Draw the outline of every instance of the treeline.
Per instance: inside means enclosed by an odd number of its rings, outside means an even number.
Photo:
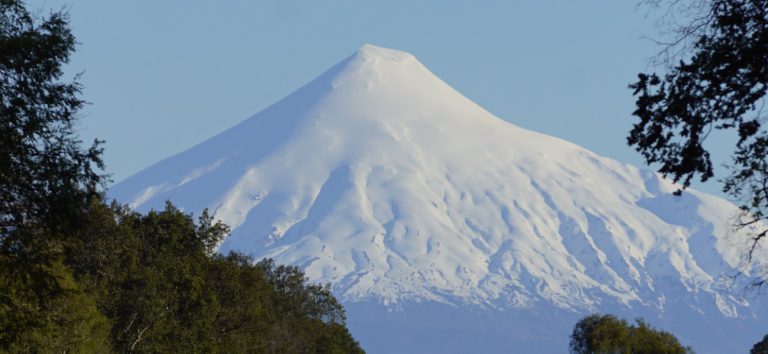
[[[278,266],[268,259],[257,263],[242,254],[219,255],[213,251],[229,230],[204,213],[197,220],[168,203],[164,210],[140,214],[120,205],[105,203],[103,191],[106,180],[103,170],[101,141],[84,148],[74,127],[83,104],[78,80],[64,81],[62,67],[76,47],[65,12],[54,12],[44,17],[32,15],[20,0],[0,0],[0,352],[21,353],[354,353],[363,352],[345,326],[344,309],[331,294],[329,286],[310,284],[298,267]]]

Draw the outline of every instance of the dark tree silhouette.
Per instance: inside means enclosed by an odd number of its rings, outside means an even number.
[[[740,201],[743,213],[737,226],[744,227],[757,224],[766,217],[768,209],[768,134],[762,124],[765,118],[763,111],[768,81],[768,0],[670,0],[668,6],[679,6],[685,2],[689,22],[673,31],[675,35],[664,51],[665,59],[679,58],[664,75],[640,73],[637,81],[630,86],[636,97],[636,110],[632,113],[640,120],[634,126],[627,139],[628,143],[644,156],[647,163],[659,165],[658,171],[687,187],[697,175],[703,182],[714,176],[712,159],[704,143],[712,130],[734,130],[739,135],[729,165],[730,175],[724,178],[724,191]],[[756,231],[748,257],[749,261],[758,242],[768,234],[768,228]],[[668,55],[673,48],[683,48],[672,55]]]
[[[66,12],[55,12],[45,17],[35,17],[18,0],[0,0],[0,352],[102,352],[106,347],[107,319],[96,308],[95,301],[74,278],[64,261],[63,246],[72,240],[91,199],[97,196],[102,177],[98,171],[102,164],[99,143],[83,149],[75,131],[76,117],[84,102],[79,98],[80,86],[77,82],[64,80],[62,68],[74,50],[75,40],[69,28]]]
[[[17,0],[0,0],[0,234],[5,242],[8,231],[31,223],[50,228],[57,228],[71,220],[72,213],[86,209],[88,198],[96,193],[104,177],[97,172],[102,166],[100,145],[97,141],[89,148],[84,149],[75,131],[75,125],[79,111],[85,103],[80,97],[81,85],[76,81],[62,81],[62,66],[67,63],[75,45],[75,39],[68,27],[67,13],[56,12],[45,18],[37,19]]]
[[[754,345],[750,351],[750,354],[768,354],[768,335],[767,335],[762,338],[762,340],[758,342]]]

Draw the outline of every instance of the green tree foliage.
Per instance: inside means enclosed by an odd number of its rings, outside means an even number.
[[[0,0],[0,351],[22,352],[53,351],[95,351],[105,345],[107,325],[105,317],[97,311],[93,300],[75,280],[65,263],[62,250],[75,229],[102,179],[95,169],[101,166],[99,143],[88,149],[81,149],[74,127],[76,115],[83,102],[79,99],[80,87],[78,83],[62,81],[62,66],[68,59],[74,48],[75,41],[67,26],[66,14],[58,12],[39,19],[32,16],[18,0]]]
[[[0,352],[23,353],[54,352],[105,352],[109,350],[108,336],[109,326],[106,317],[98,311],[94,299],[85,292],[72,276],[67,267],[60,263],[46,263],[36,262],[22,263],[6,257],[0,257]]]
[[[570,338],[570,352],[576,354],[693,354],[692,348],[682,346],[673,335],[665,331],[656,330],[639,318],[634,325],[629,325],[624,319],[619,319],[612,315],[602,315],[594,314],[583,318],[575,325]]]
[[[78,111],[83,105],[79,83],[62,81],[62,68],[74,49],[75,40],[70,31],[66,14],[58,11],[40,19],[30,14],[19,0],[0,0],[0,352],[19,353],[357,353],[363,352],[346,329],[344,310],[332,295],[328,286],[310,284],[298,268],[274,265],[269,259],[255,264],[250,258],[234,253],[224,256],[213,251],[229,230],[204,212],[197,221],[168,203],[165,209],[142,215],[118,204],[107,205],[100,190],[103,180],[100,142],[84,150],[74,128]]]
[[[754,345],[750,351],[750,354],[768,354],[768,335],[767,335],[762,338],[762,340],[758,342]]]
[[[626,321],[617,318],[611,315],[600,316],[595,314],[582,319],[575,325],[571,336],[570,345],[570,351],[573,353],[583,354],[592,353],[611,353],[618,352],[626,346],[628,337],[628,327]]]
[[[102,167],[101,150],[98,142],[88,149],[83,149],[74,128],[78,112],[85,102],[79,98],[81,87],[77,81],[62,81],[62,65],[66,63],[74,50],[75,40],[68,27],[68,19],[65,13],[57,12],[38,20],[28,12],[19,0],[0,0],[0,118],[3,122],[0,126],[0,233],[7,248],[13,238],[8,235],[10,231],[33,223],[57,231],[77,220],[77,212],[83,211],[89,198],[95,194],[103,178],[96,169]]]
[[[214,247],[229,231],[205,213],[196,221],[168,203],[165,210],[142,215],[119,206],[94,203],[79,247],[72,247],[70,258],[76,276],[91,288],[96,295],[97,305],[112,322],[111,339],[116,352],[155,353],[159,352],[348,353],[363,352],[346,329],[343,308],[331,294],[329,287],[308,283],[303,273],[296,267],[276,265],[269,259],[254,264],[250,258],[234,253],[224,256],[213,253]]]
[[[712,130],[735,130],[738,134],[738,140],[733,152],[730,168],[731,175],[724,179],[724,191],[742,201],[743,217],[738,226],[755,224],[766,217],[768,209],[768,132],[761,126],[765,117],[763,111],[768,81],[768,0],[685,0],[669,2],[669,6],[685,6],[683,15],[690,19],[691,23],[676,28],[677,37],[668,45],[672,48],[681,43],[689,43],[689,57],[681,60],[664,75],[641,73],[637,82],[630,86],[637,97],[635,115],[639,120],[628,135],[628,143],[641,153],[649,164],[659,164],[659,172],[674,178],[686,188],[696,175],[704,182],[713,176],[713,165],[705,141]],[[761,230],[754,238],[753,246],[767,234],[768,230]]]

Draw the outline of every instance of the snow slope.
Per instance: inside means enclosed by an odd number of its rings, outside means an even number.
[[[551,347],[529,347],[552,352],[566,352],[568,330],[581,313],[609,311],[647,317],[653,323],[672,325],[703,354],[696,344],[743,351],[765,333],[764,307],[738,287],[754,272],[748,268],[744,277],[728,278],[742,271],[740,260],[747,237],[731,233],[727,225],[738,209],[727,201],[691,190],[678,199],[670,194],[676,187],[654,173],[602,157],[569,142],[521,128],[497,118],[444,83],[409,53],[367,45],[284,99],[226,131],[186,151],[158,163],[112,187],[108,194],[141,210],[162,207],[165,199],[196,213],[206,207],[234,229],[219,251],[235,250],[301,266],[312,281],[332,283],[336,294],[350,309],[352,332],[366,338],[361,343],[372,352],[408,349],[393,343],[375,344],[376,323],[366,323],[366,316],[391,316],[393,336],[405,318],[426,308],[493,314],[508,313],[526,317],[558,313],[524,338],[560,336]],[[714,323],[754,323],[737,343],[714,343],[720,327],[682,316],[696,316]],[[483,350],[505,352],[516,340],[501,336]],[[410,331],[423,350],[440,347],[417,329]],[[422,317],[421,332],[432,329],[429,318]],[[695,332],[686,328],[686,321],[698,321]],[[522,324],[509,323],[501,327],[513,331]]]

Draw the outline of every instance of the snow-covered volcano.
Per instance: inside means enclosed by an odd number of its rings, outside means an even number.
[[[536,352],[566,352],[569,330],[578,316],[595,311],[607,311],[631,317],[644,315],[651,323],[665,326],[701,353],[746,349],[768,329],[760,299],[748,297],[730,276],[739,273],[746,237],[729,232],[728,224],[738,208],[722,199],[690,190],[674,198],[675,186],[653,173],[603,157],[569,142],[521,128],[497,118],[444,83],[408,53],[368,45],[284,99],[226,131],[186,151],[158,163],[112,187],[108,194],[141,210],[161,208],[166,199],[196,214],[206,207],[234,229],[219,251],[234,250],[302,267],[312,281],[332,283],[335,293],[348,307],[351,328],[369,351],[464,351],[463,343],[479,343],[481,351],[513,352],[533,347]],[[745,324],[738,335],[723,334],[723,327]],[[400,341],[375,337],[386,332],[407,339]],[[488,330],[461,329],[487,323]],[[474,322],[465,317],[485,313]],[[535,338],[549,337],[551,346]],[[493,324],[496,315],[507,314]]]

